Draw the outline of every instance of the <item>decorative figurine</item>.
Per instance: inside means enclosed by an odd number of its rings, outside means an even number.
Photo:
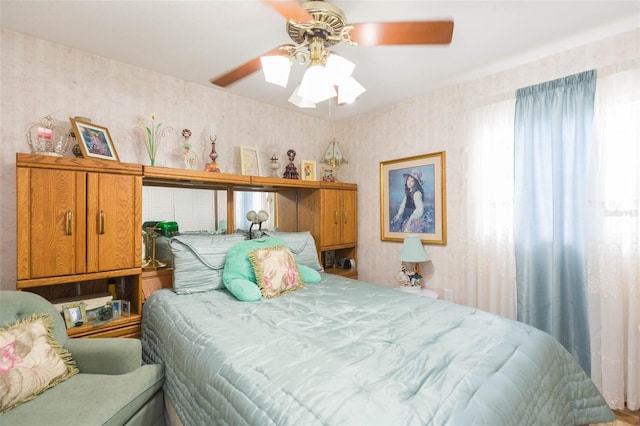
[[[137,127],[133,129],[133,132],[139,136],[143,141],[147,152],[149,156],[151,166],[155,166],[158,148],[164,138],[169,134],[173,133],[174,131],[173,127],[169,126],[162,126],[163,123],[156,123],[156,118],[155,114],[150,114],[151,121],[149,127],[144,120],[140,120]]]
[[[410,284],[410,278],[407,274],[406,270],[406,266],[403,264],[400,271],[398,273],[396,277],[397,283],[401,286],[409,286]]]
[[[215,148],[215,143],[217,139],[217,136],[211,137],[211,135],[210,134],[209,138],[212,144],[212,150],[209,156],[209,157],[212,161],[211,163],[207,163],[205,166],[205,171],[214,172],[220,172],[220,170],[217,165],[216,160],[218,157],[218,155]]]
[[[296,167],[293,162],[296,155],[296,151],[292,149],[287,151],[287,157],[288,155],[289,162],[285,168],[284,172],[283,177],[289,179],[300,179],[299,174]]]
[[[189,142],[189,138],[191,137],[192,133],[189,129],[183,129],[182,134],[184,141],[182,144],[183,148],[182,157],[183,157],[186,168],[194,170],[196,169],[196,163],[197,157],[195,153],[192,149],[191,150],[192,146]]]

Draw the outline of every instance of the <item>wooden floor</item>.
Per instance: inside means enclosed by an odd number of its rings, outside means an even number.
[[[603,423],[591,425],[594,426],[636,426],[640,425],[640,411],[631,411],[627,410],[623,411],[619,411],[615,410],[616,417],[616,421],[609,423]]]

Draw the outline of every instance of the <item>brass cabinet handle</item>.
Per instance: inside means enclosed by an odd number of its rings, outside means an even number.
[[[67,213],[66,228],[66,234],[69,236],[73,235],[72,234],[72,221],[73,215],[72,211],[69,210]]]
[[[348,222],[348,213],[346,210],[344,213],[344,223],[347,224]]]
[[[334,211],[334,224],[338,224],[338,211],[336,211],[338,210]]]
[[[99,233],[101,234],[105,234],[105,215],[104,211],[100,211],[100,228]]]

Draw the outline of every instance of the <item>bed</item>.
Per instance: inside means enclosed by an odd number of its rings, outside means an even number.
[[[320,272],[322,281],[274,298],[241,303],[226,288],[183,295],[167,289],[157,291],[145,302],[142,323],[142,341],[145,361],[164,364],[166,377],[164,392],[184,425],[226,424],[271,425],[574,425],[614,421],[614,416],[590,379],[565,349],[546,334],[532,327],[475,309]]]

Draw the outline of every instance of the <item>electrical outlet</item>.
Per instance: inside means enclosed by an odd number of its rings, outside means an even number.
[[[446,301],[453,302],[454,300],[454,293],[453,289],[447,288],[445,288],[444,291],[444,298]]]

